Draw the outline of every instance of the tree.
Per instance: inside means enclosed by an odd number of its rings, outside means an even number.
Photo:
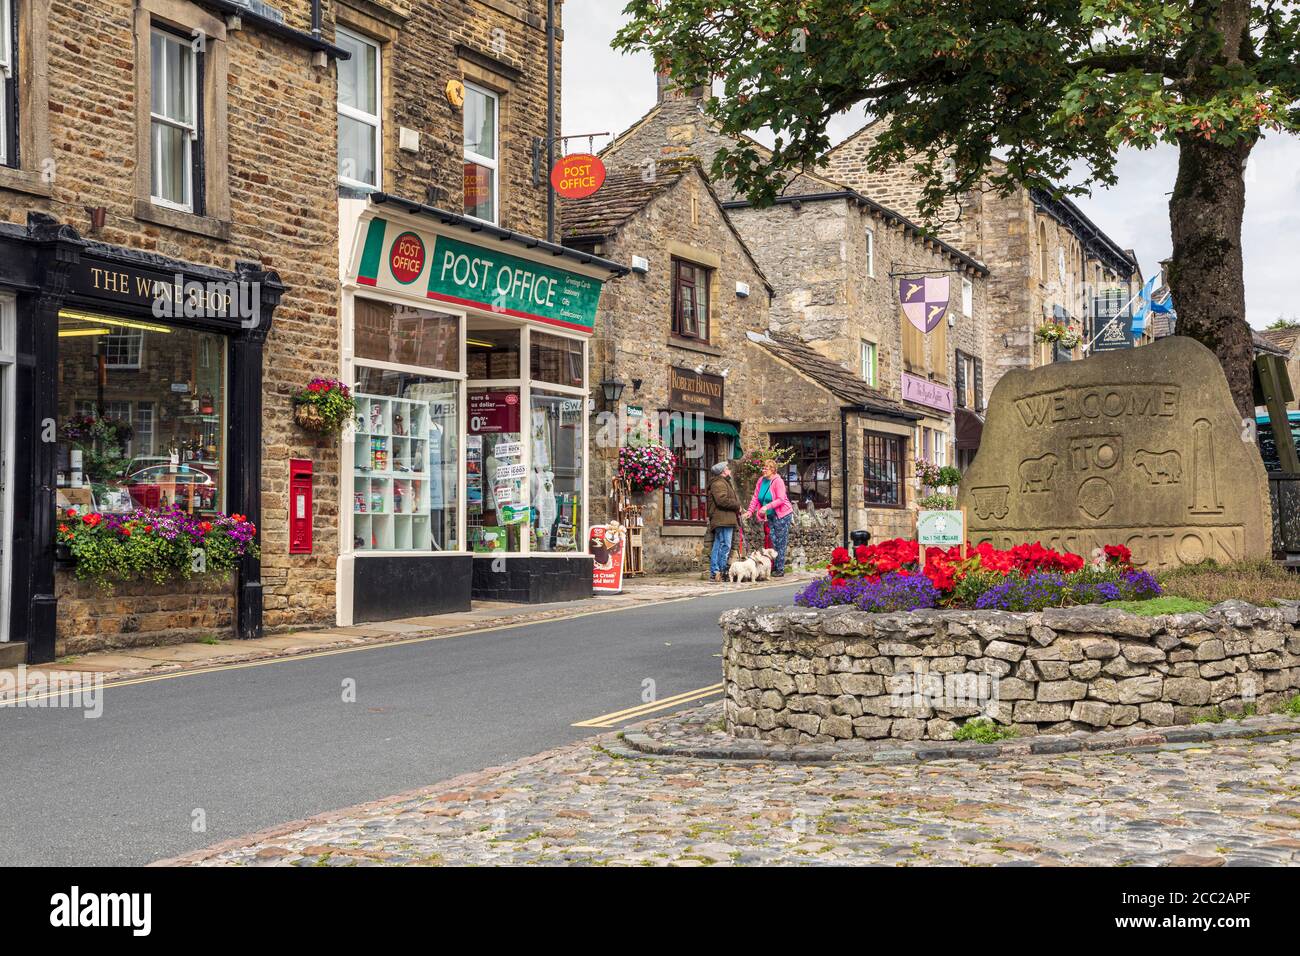
[[[886,125],[867,161],[883,165],[914,161],[925,184],[922,211],[932,218],[945,200],[984,186],[1004,190],[1025,186],[1078,195],[1094,184],[1112,185],[1118,147],[1147,148],[1161,141],[1177,146],[1180,162],[1169,205],[1173,250],[1168,280],[1179,314],[1176,331],[1203,342],[1220,357],[1242,417],[1254,417],[1251,384],[1252,338],[1245,317],[1241,243],[1246,161],[1263,131],[1300,129],[1300,10],[1292,2],[1234,0],[710,0],[630,0],[616,47],[651,50],[657,66],[684,89],[721,81],[721,91],[705,100],[705,108],[726,134],[770,128],[776,143],[770,153],[744,138],[715,156],[713,175],[731,179],[756,205],[772,202],[789,171],[813,167],[830,146],[826,123],[837,114],[859,105]],[[1075,162],[1085,166],[1085,180],[1068,190],[1061,187]]]

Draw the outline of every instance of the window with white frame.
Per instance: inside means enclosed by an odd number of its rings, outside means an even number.
[[[104,337],[104,347],[105,363],[108,368],[123,369],[140,369],[144,336],[143,329],[125,329],[120,332],[115,332]]]
[[[866,230],[866,265],[867,277],[875,278],[874,261],[874,230],[869,227]]]
[[[464,174],[464,200],[463,209],[465,214],[494,224],[498,222],[499,120],[499,97],[495,94],[467,84],[465,88],[463,140]]]
[[[338,176],[340,182],[351,186],[380,188],[382,177],[382,156],[381,51],[378,44],[339,27],[336,32],[336,45],[352,54],[349,60],[338,60],[338,91],[337,100],[339,145],[338,154]]]
[[[198,161],[201,154],[199,111],[199,54],[191,40],[155,26],[151,32],[151,198],[154,203],[188,212],[199,212]]]
[[[961,294],[962,312],[963,316],[968,317],[973,316],[973,283],[968,279],[963,278],[961,281]]]
[[[877,385],[877,348],[876,343],[862,339],[860,350],[860,374],[862,378],[868,385],[873,386]]]
[[[0,165],[17,166],[17,45],[15,41],[16,29],[16,0],[0,0]]]

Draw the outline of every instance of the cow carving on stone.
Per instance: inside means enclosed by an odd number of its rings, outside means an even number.
[[[1021,462],[1018,472],[1021,480],[1020,493],[1026,493],[1051,492],[1051,480],[1059,459],[1056,455],[1048,453],[1036,458],[1026,459]]]
[[[1136,468],[1143,472],[1150,484],[1178,484],[1181,480],[1181,455],[1175,450],[1160,452],[1140,450],[1134,454],[1133,463]]]

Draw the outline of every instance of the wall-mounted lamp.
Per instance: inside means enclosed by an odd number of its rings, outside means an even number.
[[[737,281],[736,286],[736,294],[738,297],[745,298],[750,295],[750,288],[748,284],[742,281]]]
[[[599,383],[602,391],[602,396],[607,407],[612,408],[617,405],[625,388],[625,383],[619,380],[603,380]]]
[[[648,273],[649,269],[649,262],[648,258],[634,255],[631,259],[631,268],[633,272],[642,273]]]

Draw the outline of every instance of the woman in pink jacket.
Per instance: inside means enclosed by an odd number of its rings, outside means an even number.
[[[751,503],[744,516],[756,515],[760,522],[769,521],[773,546],[777,553],[772,572],[773,578],[784,576],[784,572],[789,531],[793,516],[793,508],[788,498],[785,483],[777,473],[777,465],[773,460],[763,462],[762,474],[756,486]]]

